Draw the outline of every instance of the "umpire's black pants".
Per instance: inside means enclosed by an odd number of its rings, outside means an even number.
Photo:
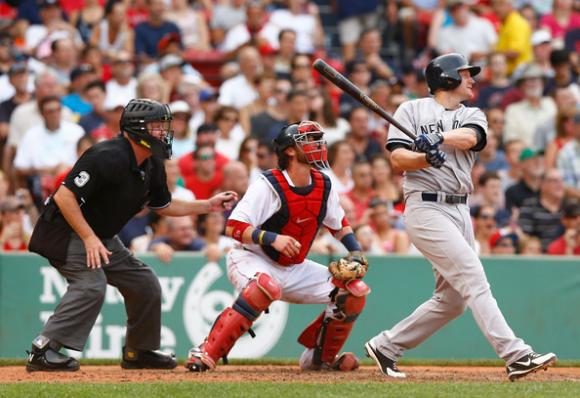
[[[91,269],[87,267],[85,247],[81,239],[73,232],[68,248],[66,264],[56,269],[68,282],[68,288],[52,316],[48,320],[41,334],[71,349],[82,351],[103,304],[107,284],[117,287],[124,298],[128,319],[125,345],[138,350],[155,350],[159,348],[161,323],[161,288],[157,277],[150,268],[131,254],[117,236],[102,241],[107,249],[113,253],[109,258],[109,265],[103,264],[101,269]]]

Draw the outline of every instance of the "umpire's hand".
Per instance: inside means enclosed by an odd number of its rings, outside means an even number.
[[[86,250],[87,256],[87,267],[93,269],[101,268],[102,264],[102,259],[105,264],[109,264],[109,257],[113,253],[107,249],[96,235],[92,235],[87,238],[83,241]]]
[[[210,208],[208,212],[221,212],[225,210],[232,210],[233,206],[238,199],[238,195],[232,191],[226,191],[215,195],[209,199]]]

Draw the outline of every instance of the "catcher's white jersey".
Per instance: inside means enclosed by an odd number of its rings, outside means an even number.
[[[246,193],[241,200],[236,206],[229,218],[235,220],[247,223],[258,228],[280,209],[281,205],[281,201],[276,191],[264,176],[260,174],[260,178],[250,185]],[[328,198],[327,205],[327,211],[322,223],[325,226],[333,230],[340,230],[345,213],[339,203],[339,198],[338,193],[332,184]],[[257,253],[262,253],[257,244],[244,244],[244,246]],[[294,185],[285,169],[282,173],[291,186],[295,186]],[[314,222],[314,220],[309,220],[306,222]]]

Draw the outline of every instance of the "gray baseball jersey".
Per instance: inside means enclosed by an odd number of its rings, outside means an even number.
[[[401,356],[405,350],[415,347],[449,322],[462,314],[466,307],[470,308],[477,324],[498,355],[508,363],[515,361],[532,351],[531,347],[515,335],[504,318],[492,293],[481,262],[474,249],[474,234],[468,206],[464,204],[453,204],[424,201],[420,192],[443,192],[455,194],[469,194],[473,189],[470,173],[477,154],[472,150],[460,150],[443,144],[441,148],[447,155],[447,160],[441,169],[430,167],[405,173],[405,220],[406,230],[413,244],[432,263],[436,284],[435,291],[432,297],[420,306],[410,315],[388,330],[382,332],[371,340],[372,344],[385,355],[393,360]],[[473,126],[475,130],[487,131],[487,123],[484,115],[479,109],[462,106],[455,110],[447,110],[431,97],[407,102],[401,105],[394,116],[401,124],[418,135],[452,130],[457,128]],[[413,141],[396,128],[391,126],[387,143],[389,149],[397,144],[412,145]]]
[[[462,105],[457,110],[447,110],[432,98],[424,98],[403,103],[394,114],[394,118],[410,131],[414,132],[418,135],[446,131],[470,125],[479,126],[487,134],[487,121],[483,112],[479,108],[466,107]],[[404,186],[405,196],[414,192],[444,192],[456,194],[467,194],[472,192],[473,186],[470,173],[476,158],[476,153],[470,150],[464,151],[443,144],[440,149],[448,155],[443,167],[439,169],[431,167],[414,171],[405,172]],[[400,143],[410,145],[414,142],[397,128],[392,125],[389,130],[387,145]]]

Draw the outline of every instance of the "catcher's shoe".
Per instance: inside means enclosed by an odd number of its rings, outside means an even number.
[[[188,369],[192,372],[199,372],[199,373],[215,369],[216,365],[214,360],[208,355],[203,352],[203,344],[198,347],[193,347],[188,353],[188,360],[185,366]]]
[[[527,375],[535,372],[541,369],[547,370],[548,367],[557,361],[557,356],[553,353],[540,354],[533,352],[524,356],[506,367],[507,374],[510,381],[514,381]]]
[[[28,372],[39,371],[75,371],[79,370],[80,366],[79,362],[74,358],[65,355],[47,346],[43,349],[40,349],[33,344],[31,351],[27,351],[28,355],[28,360],[26,365],[26,369]]]
[[[125,369],[173,369],[178,365],[174,355],[155,350],[134,350],[123,346],[123,358],[120,366]]]
[[[359,360],[352,352],[345,352],[336,356],[334,362],[330,363],[316,363],[313,359],[314,353],[314,349],[308,347],[302,354],[299,361],[299,365],[302,370],[318,371],[322,370],[341,371],[353,371],[359,368]]]
[[[395,361],[382,354],[374,345],[371,340],[365,343],[365,349],[367,356],[373,359],[379,367],[382,373],[388,376],[395,378],[406,378],[406,374],[400,371],[399,370]]]
[[[349,352],[345,352],[339,355],[338,354],[336,361],[330,365],[330,369],[337,371],[353,371],[359,368],[359,360],[353,353]]]

